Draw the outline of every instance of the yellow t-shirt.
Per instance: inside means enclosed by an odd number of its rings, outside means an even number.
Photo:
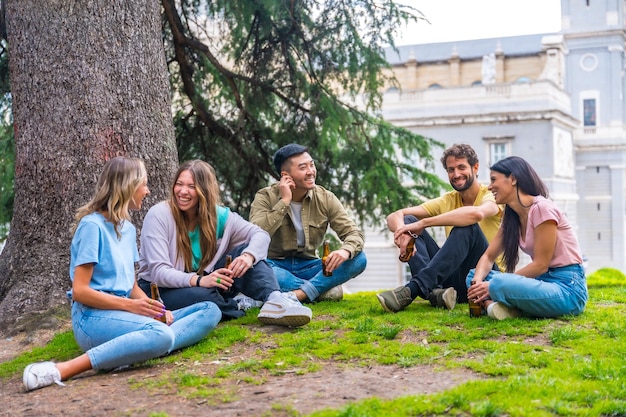
[[[425,202],[421,206],[431,217],[454,210],[463,206],[459,192],[455,190],[447,193],[437,198]],[[481,220],[478,224],[489,243],[494,238],[500,226],[503,213],[503,207],[499,205],[499,212],[494,216]],[[495,198],[486,185],[481,185],[477,197],[472,206],[479,206],[485,202],[492,201],[495,203]],[[453,226],[445,226],[446,237],[448,237]],[[497,262],[501,270],[504,270],[501,257],[499,257]]]

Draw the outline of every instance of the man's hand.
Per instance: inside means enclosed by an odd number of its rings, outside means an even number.
[[[330,273],[336,269],[343,263],[350,258],[350,254],[347,250],[343,249],[339,249],[330,253],[327,258],[326,264],[326,268]]]
[[[291,203],[292,199],[292,192],[295,188],[295,183],[292,177],[285,173],[283,173],[280,180],[279,185],[279,190],[281,199],[287,205]]]

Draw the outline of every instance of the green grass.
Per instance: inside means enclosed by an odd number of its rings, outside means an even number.
[[[581,316],[542,320],[516,319],[499,322],[485,318],[469,318],[467,305],[460,305],[452,311],[434,309],[425,301],[413,303],[407,310],[396,314],[384,314],[373,293],[348,294],[341,303],[326,302],[313,305],[314,319],[309,325],[296,329],[272,332],[258,325],[254,311],[240,319],[222,324],[199,344],[172,355],[146,362],[145,366],[162,365],[156,377],[133,382],[135,388],[154,390],[166,389],[184,398],[201,398],[209,403],[234,401],[238,394],[229,381],[261,385],[269,375],[314,372],[329,365],[361,367],[392,364],[407,368],[419,365],[432,365],[440,369],[465,368],[483,377],[434,395],[408,396],[387,400],[373,398],[357,402],[338,410],[324,410],[312,413],[311,417],[416,416],[448,415],[453,416],[626,416],[626,276],[617,270],[603,269],[589,276],[590,302]],[[65,360],[80,353],[70,331],[57,335],[49,344],[0,365],[0,379],[18,375],[29,362],[44,360]],[[215,372],[207,373],[205,367],[192,364],[216,360]],[[300,417],[298,411],[281,408],[282,412]],[[229,361],[219,362],[222,356],[230,356]],[[232,352],[244,352],[240,359]]]

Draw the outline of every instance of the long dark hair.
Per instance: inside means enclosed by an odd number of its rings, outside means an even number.
[[[513,176],[516,180],[516,190],[518,201],[523,207],[527,207],[522,204],[519,195],[520,190],[525,193],[532,196],[542,196],[548,199],[548,191],[546,186],[535,171],[525,159],[516,156],[512,156],[500,160],[490,167],[490,170],[501,173],[507,177]],[[519,216],[513,209],[506,205],[502,223],[501,225],[504,250],[503,258],[507,272],[514,272],[516,266],[519,260],[519,241],[521,233],[521,225]]]

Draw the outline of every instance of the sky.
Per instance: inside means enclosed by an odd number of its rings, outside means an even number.
[[[423,13],[424,17],[431,23],[421,21],[412,24],[405,29],[401,38],[396,40],[396,46],[402,45],[500,37],[551,32],[557,32],[561,29],[560,8],[561,0],[397,0],[396,2],[414,7]]]

